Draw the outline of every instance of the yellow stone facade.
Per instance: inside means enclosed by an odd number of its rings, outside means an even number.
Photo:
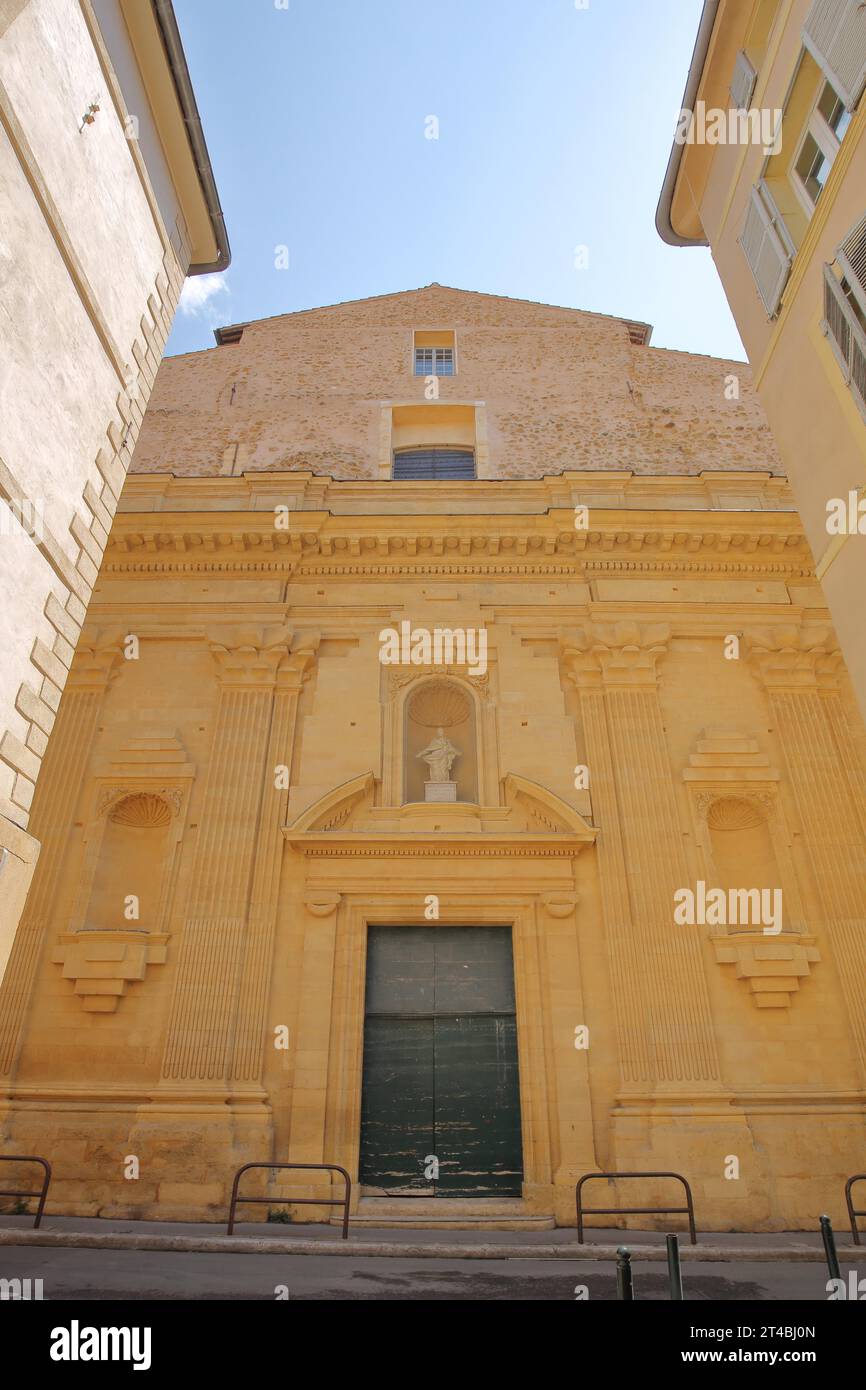
[[[674,145],[657,217],[660,235],[675,245],[708,245],[753,369],[753,378],[799,511],[862,711],[866,715],[866,627],[863,622],[863,596],[866,584],[866,174],[866,6],[842,0],[706,0],[683,105],[686,111],[734,113],[734,93],[778,135],[768,146],[760,139],[695,140]],[[820,193],[803,181],[813,131],[823,144],[818,166]],[[838,104],[829,121],[824,116],[831,92]],[[754,235],[759,221],[767,223],[766,235]]]
[[[703,1229],[810,1227],[863,1162],[865,1033],[864,731],[801,526],[741,365],[652,350],[634,325],[614,319],[435,289],[248,326],[238,342],[164,364],[70,675],[33,809],[43,851],[0,997],[0,1131],[6,1148],[51,1158],[55,1212],[222,1220],[235,1167],[250,1160],[341,1164],[358,1177],[367,928],[429,925],[432,896],[443,927],[510,926],[514,958],[525,1217],[573,1225],[576,1178],[595,1169],[677,1170],[689,1178]],[[411,376],[411,331],[439,326],[457,332],[459,375],[440,381],[440,404],[469,400],[486,413],[487,478],[397,483],[380,475],[381,412],[422,398],[426,381]],[[416,693],[435,681],[468,707],[463,795],[442,805],[412,796],[407,726]],[[782,928],[675,922],[675,893],[698,885],[782,892]],[[415,628],[484,631],[487,662],[383,665],[380,634],[407,621]],[[360,464],[340,479],[341,407],[325,385],[340,342],[351,359],[374,341],[373,383],[344,378]],[[278,411],[307,419],[304,448],[332,461],[331,473],[254,458]],[[655,432],[660,420],[695,414],[691,465],[665,469]],[[551,468],[529,449],[510,480],[502,454],[519,450],[520,426],[561,437]],[[723,389],[731,370],[740,371],[748,427],[740,436]],[[235,429],[253,467],[224,474],[225,436]],[[642,379],[667,383],[638,402],[618,363],[637,360]],[[304,330],[305,351],[289,376],[273,346]],[[236,420],[219,379],[251,383],[246,414]],[[568,467],[567,423],[597,467]],[[635,468],[624,469],[617,412],[627,411]],[[582,388],[587,369],[610,393],[607,411]],[[474,339],[497,365],[485,376],[469,347]],[[180,397],[192,402],[191,468]],[[303,1207],[295,1215],[330,1220],[328,1207]],[[324,1195],[329,1184],[299,1186],[294,1195]],[[641,1197],[664,1200],[669,1190],[648,1183]],[[531,383],[519,377],[527,354],[537,363]]]

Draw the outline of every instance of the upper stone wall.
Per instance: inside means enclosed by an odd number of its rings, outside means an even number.
[[[530,479],[574,468],[626,470],[647,474],[691,474],[710,469],[783,472],[746,364],[634,344],[626,320],[437,286],[261,320],[245,327],[239,343],[163,360],[132,464],[133,472],[171,472],[178,476],[210,476],[232,471],[305,469],[339,479],[378,478],[382,405],[424,402],[424,379],[412,376],[412,330],[455,330],[459,375],[439,380],[442,403],[484,403],[490,455],[488,476]],[[726,377],[739,377],[740,400],[725,400]]]

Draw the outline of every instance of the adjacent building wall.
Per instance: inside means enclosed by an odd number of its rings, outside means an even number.
[[[823,331],[823,266],[833,263],[842,240],[866,214],[866,99],[861,99],[797,252],[777,317],[768,317],[740,243],[750,193],[766,162],[761,145],[687,146],[684,151],[672,207],[673,232],[707,239],[752,366],[754,381],[793,490],[863,712],[866,708],[866,626],[863,622],[863,596],[866,591],[866,539],[861,535],[832,538],[826,529],[829,499],[847,499],[850,491],[862,496],[866,481],[866,424]],[[801,33],[812,0],[793,0],[790,4],[747,3],[743,0],[725,0],[719,8],[712,41],[695,100],[726,110],[731,104],[729,88],[736,51],[745,45],[758,67],[753,109],[784,109],[803,49]],[[783,158],[793,157],[800,131],[783,126]],[[754,25],[767,39],[760,47],[747,48]]]
[[[190,250],[181,234],[185,224],[118,4],[99,0],[95,10],[87,0],[5,0],[0,9],[0,527],[0,961],[1,975],[39,846],[27,830],[33,793],[121,489],[189,263]]]

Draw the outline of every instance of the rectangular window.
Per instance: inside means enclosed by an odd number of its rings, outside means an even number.
[[[812,112],[794,163],[794,185],[810,217],[824,187],[831,168],[852,116],[830,83],[825,81]]]
[[[454,352],[452,347],[415,346],[415,376],[454,376]]]
[[[432,447],[403,450],[394,454],[393,475],[394,480],[454,480],[475,478],[475,455],[472,449]]]

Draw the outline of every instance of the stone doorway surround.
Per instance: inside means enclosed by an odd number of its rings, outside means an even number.
[[[291,1104],[290,1155],[295,1162],[341,1161],[356,1181],[359,1163],[366,964],[368,926],[511,926],[513,940],[524,1173],[521,1213],[548,1217],[573,1205],[574,1182],[580,1173],[595,1168],[587,1055],[574,1049],[574,1028],[584,1017],[575,915],[578,906],[574,864],[581,850],[593,844],[596,832],[579,814],[544,789],[515,776],[503,779],[503,806],[374,807],[374,779],[371,773],[336,790],[284,831],[291,850],[304,857],[302,899],[305,921],[297,1037],[298,1057]],[[429,897],[438,897],[438,919],[424,917]]]

